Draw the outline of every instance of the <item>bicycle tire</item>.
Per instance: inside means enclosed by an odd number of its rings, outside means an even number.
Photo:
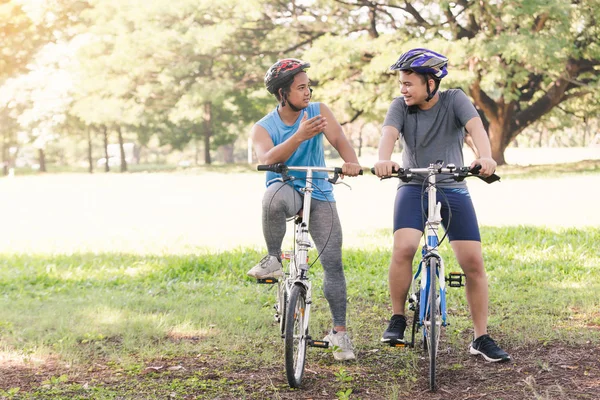
[[[428,260],[429,268],[429,282],[428,305],[428,310],[429,328],[427,334],[427,348],[429,356],[429,381],[430,391],[436,391],[436,358],[437,354],[439,333],[438,330],[437,321],[439,314],[437,302],[437,266],[438,262],[436,258],[432,257]]]
[[[286,287],[286,281],[283,277],[278,283],[277,305],[278,319],[279,317],[280,334],[283,336],[285,332],[285,327],[287,311],[287,303],[288,297]]]
[[[306,356],[308,329],[308,321],[305,320],[306,316],[306,288],[296,283],[291,290],[288,301],[288,308],[286,317],[284,338],[285,346],[285,366],[287,379],[290,387],[295,388],[300,387],[304,371]]]
[[[412,325],[411,340],[409,346],[414,349],[415,343],[415,338],[416,338],[419,327],[420,304],[419,303],[419,294],[417,291],[416,295],[416,299],[414,304],[413,313]]]

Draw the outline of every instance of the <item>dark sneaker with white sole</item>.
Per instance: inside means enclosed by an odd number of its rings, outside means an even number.
[[[485,334],[471,342],[469,350],[470,354],[475,355],[482,355],[486,361],[491,362],[507,362],[511,360],[509,354],[502,350],[490,336]]]
[[[381,338],[381,342],[388,343],[404,343],[404,333],[407,325],[406,321],[406,317],[403,315],[397,314],[392,316],[388,327]]]

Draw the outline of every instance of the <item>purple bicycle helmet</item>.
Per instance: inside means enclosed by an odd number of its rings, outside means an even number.
[[[294,77],[298,73],[304,71],[310,67],[310,63],[297,59],[291,58],[287,58],[278,61],[269,68],[264,78],[264,82],[267,89],[271,94],[275,94],[278,89]]]
[[[448,74],[447,69],[448,60],[445,56],[430,50],[423,48],[416,48],[403,53],[400,57],[390,68],[393,71],[411,70],[421,74],[429,74],[435,79],[440,80]]]

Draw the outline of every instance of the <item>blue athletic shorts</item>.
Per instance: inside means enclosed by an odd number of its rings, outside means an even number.
[[[459,240],[481,241],[477,218],[468,189],[464,188],[437,188],[437,202],[441,202],[442,225],[447,232],[450,241]],[[413,228],[423,232],[428,210],[428,197],[426,193],[421,197],[425,189],[420,185],[403,185],[397,191],[394,208],[394,231],[403,228]]]

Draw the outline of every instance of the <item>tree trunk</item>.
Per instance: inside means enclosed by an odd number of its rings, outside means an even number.
[[[120,126],[117,126],[116,131],[117,129],[119,143],[120,155],[120,171],[123,172],[127,172],[127,163],[125,155],[124,146],[124,142],[122,132]]]
[[[133,155],[135,162],[135,164],[140,164],[141,154],[141,150],[142,152],[143,145],[135,145],[134,148],[133,153],[135,154]]]
[[[205,164],[210,166],[211,162],[210,145],[210,141],[212,134],[211,118],[212,114],[211,102],[205,103],[204,132],[204,142]]]
[[[104,145],[105,161],[106,159],[105,166],[105,172],[109,172],[110,170],[109,163],[108,144],[108,135],[107,128],[104,124],[102,127],[103,133]]]
[[[232,144],[227,144],[229,145],[224,145],[220,147],[221,153],[223,157],[223,162],[227,164],[233,164],[234,162],[234,145]]]
[[[503,126],[496,120],[490,121],[489,135],[492,154],[492,158],[496,161],[498,165],[502,165],[506,164],[506,161],[504,155],[505,150],[508,146],[504,139],[506,134],[510,135],[510,133],[505,133],[503,130]]]
[[[363,132],[365,124],[362,124],[359,129],[358,136],[358,155],[356,156],[360,157],[362,156],[363,138]]]
[[[88,165],[88,170],[90,174],[93,173],[94,167],[93,159],[92,146],[92,140],[91,131],[92,129],[89,125],[87,128],[87,137],[88,147],[87,151]]]
[[[39,163],[40,167],[39,171],[42,172],[47,172],[46,166],[44,149],[40,148],[39,150],[38,148]]]

